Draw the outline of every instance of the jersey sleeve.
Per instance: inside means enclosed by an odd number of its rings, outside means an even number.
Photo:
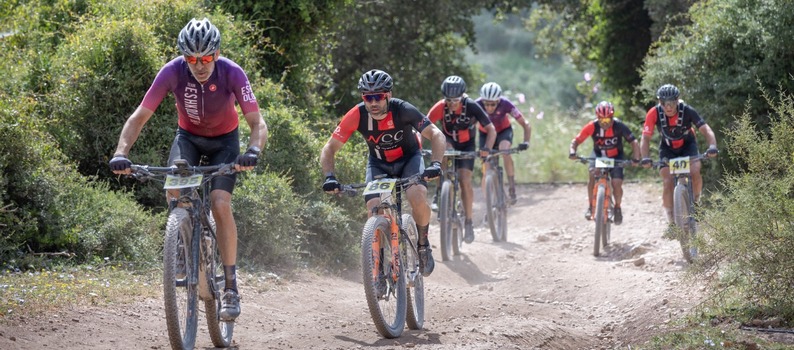
[[[156,76],[154,81],[145,95],[141,103],[141,106],[153,111],[155,111],[164,98],[168,95],[169,92],[175,89],[177,82],[177,65],[175,64],[175,60],[173,60],[162,67]]]
[[[687,106],[684,111],[691,119],[692,123],[696,128],[699,128],[707,123],[705,121],[695,109],[688,105]]]
[[[473,100],[467,98],[467,113],[474,116],[480,124],[480,125],[485,126],[491,124],[491,121],[487,114],[481,106]]]
[[[356,105],[347,112],[333,132],[332,137],[344,143],[350,138],[350,137],[358,128],[360,117],[359,105]]]
[[[430,123],[435,123],[443,118],[444,112],[444,101],[442,100],[433,105],[428,113],[427,118],[428,116]]]
[[[636,140],[636,138],[633,134],[629,128],[625,123],[619,122],[616,121],[615,125],[620,131],[626,141],[630,143]]]
[[[524,118],[524,116],[514,104],[508,100],[504,99],[506,100],[502,101],[507,103],[509,108],[509,112],[508,112],[516,121],[521,122]]]
[[[242,111],[243,115],[247,114],[251,112],[259,111],[259,106],[248,79],[242,68],[238,65],[230,61],[229,86],[233,89],[236,99]]]
[[[576,143],[578,144],[582,144],[586,139],[592,135],[593,135],[595,128],[595,124],[592,122],[590,122],[586,124],[575,138]]]
[[[656,125],[658,116],[656,107],[653,107],[647,112],[642,132],[642,136],[652,136]]]
[[[404,120],[408,123],[415,129],[421,133],[425,128],[431,124],[429,118],[420,112],[416,107],[409,103],[404,101],[399,105],[400,111],[400,115],[403,116]]]

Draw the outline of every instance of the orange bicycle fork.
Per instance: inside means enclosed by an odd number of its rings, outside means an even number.
[[[392,257],[391,262],[392,268],[391,267],[392,279],[396,281],[398,277],[399,253],[399,227],[396,220],[392,219],[390,215],[386,215],[386,217],[390,223],[390,231],[391,251]],[[380,253],[381,249],[380,244],[381,234],[386,234],[386,232],[377,231],[377,235],[372,243],[373,250],[373,261],[374,261],[372,274],[373,278],[373,281],[377,281],[378,276],[381,265]]]
[[[608,183],[608,177],[603,176],[598,179],[593,188],[592,195],[592,199],[590,203],[590,207],[592,208],[591,215],[591,220],[595,220],[595,215],[598,214],[594,211],[597,207],[596,203],[597,199],[597,195],[599,187],[602,186],[605,188],[604,205],[603,204],[604,211],[603,215],[608,219],[609,202],[611,199],[611,194],[610,187]]]

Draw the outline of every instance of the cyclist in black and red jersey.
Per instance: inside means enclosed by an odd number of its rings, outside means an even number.
[[[438,177],[441,173],[441,162],[445,146],[443,134],[416,107],[405,101],[392,97],[393,80],[391,76],[383,71],[374,69],[364,73],[359,80],[358,89],[361,93],[363,101],[352,108],[347,112],[322,150],[320,158],[322,169],[326,177],[322,187],[325,192],[337,193],[341,187],[334,174],[335,155],[355,131],[360,132],[366,141],[369,148],[369,155],[366,173],[366,182],[372,181],[378,174],[404,178],[422,173],[425,181]],[[426,200],[427,191],[425,182],[421,185],[409,187],[405,193],[412,208],[412,214],[416,222],[419,235],[419,248],[420,268],[424,276],[429,276],[435,267],[428,238],[428,233],[431,211]],[[425,138],[431,140],[431,165],[425,169],[419,141],[413,131],[417,131]],[[365,196],[368,213],[381,202],[378,194]]]
[[[480,92],[480,98],[475,101],[486,111],[497,133],[495,144],[499,150],[507,150],[511,148],[513,137],[513,129],[509,117],[512,116],[515,120],[523,129],[523,142],[519,143],[518,149],[522,151],[528,149],[531,135],[531,127],[529,123],[515,105],[506,98],[502,96],[502,89],[496,82],[489,82],[482,86]],[[509,187],[509,204],[513,205],[517,202],[515,187],[515,172],[513,160],[511,154],[503,154],[504,168],[507,175]],[[487,139],[487,134],[484,127],[480,124],[479,129],[479,144],[481,148],[484,147]],[[483,178],[484,180],[487,169],[487,163],[483,163]],[[485,181],[482,182],[483,194],[485,190]]]
[[[496,137],[496,131],[485,111],[472,99],[465,94],[466,88],[466,83],[461,77],[452,75],[446,78],[441,85],[441,90],[444,97],[433,106],[428,114],[430,121],[434,123],[441,120],[442,130],[446,138],[447,147],[460,151],[471,152],[475,150],[475,126],[478,122],[485,128],[487,136],[484,146],[480,150],[480,157],[486,157],[493,148]],[[461,191],[461,197],[465,214],[464,234],[464,242],[471,243],[474,239],[472,216],[473,198],[472,175],[474,164],[474,159],[455,159]]]
[[[576,151],[578,146],[585,141],[588,137],[592,138],[594,145],[591,157],[606,157],[616,159],[625,159],[622,142],[624,139],[631,144],[634,157],[632,161],[633,165],[638,165],[640,150],[636,138],[627,126],[614,116],[614,107],[609,101],[602,101],[595,107],[596,120],[587,123],[580,132],[571,142],[569,153],[569,159],[577,159]],[[623,191],[622,187],[624,172],[622,167],[615,167],[610,170],[614,208],[613,217],[615,225],[621,225],[623,216],[621,207]],[[592,218],[593,189],[595,185],[594,170],[596,165],[591,161],[587,191],[588,197],[588,208],[585,214],[587,221]]]
[[[178,129],[171,148],[168,164],[173,165],[175,159],[184,159],[191,165],[198,165],[202,156],[208,157],[210,165],[234,163],[237,171],[252,170],[257,163],[258,156],[267,139],[267,126],[261,115],[257,101],[245,73],[241,67],[219,53],[221,39],[220,32],[207,18],[200,20],[192,19],[179,33],[177,47],[182,55],[170,61],[162,67],[140,105],[127,120],[123,127],[115,153],[109,165],[115,174],[130,174],[132,162],[126,157],[140,134],[142,129],[162,101],[171,92],[175,97],[178,116]],[[240,313],[239,296],[236,276],[237,230],[231,206],[231,200],[236,178],[234,174],[213,178],[211,185],[212,213],[217,225],[218,244],[226,280],[220,315],[223,320],[234,320]],[[235,107],[236,100],[251,131],[249,146],[241,156],[238,126],[238,113]],[[168,192],[168,198],[177,198],[178,190]]]
[[[698,130],[705,138],[708,145],[707,153],[708,157],[716,157],[718,153],[716,137],[711,128],[697,112],[697,111],[680,99],[680,90],[672,84],[664,84],[657,91],[658,104],[647,112],[641,139],[642,165],[647,168],[651,168],[652,162],[649,157],[650,141],[655,128],[659,130],[661,135],[659,149],[659,159],[670,159],[685,156],[695,156],[699,154],[694,128]],[[669,226],[666,235],[673,229],[673,192],[674,186],[673,179],[668,166],[663,166],[659,172],[663,180],[663,206],[667,215]],[[702,178],[700,172],[701,164],[699,160],[695,160],[690,163],[690,174],[692,178],[693,200],[697,205],[702,189]]]

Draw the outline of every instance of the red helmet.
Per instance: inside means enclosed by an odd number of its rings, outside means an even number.
[[[606,101],[602,101],[596,106],[595,111],[597,118],[613,118],[614,112],[614,108],[612,104],[612,103]]]

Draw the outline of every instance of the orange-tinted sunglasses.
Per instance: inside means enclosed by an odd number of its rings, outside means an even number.
[[[213,61],[214,59],[214,54],[210,54],[212,55],[207,55],[200,57],[202,64],[207,64]],[[195,56],[184,56],[185,60],[190,64],[194,65],[198,63],[199,58]]]
[[[386,93],[376,93],[374,94],[362,94],[362,99],[368,102],[379,101],[380,101],[387,98],[388,94]]]

